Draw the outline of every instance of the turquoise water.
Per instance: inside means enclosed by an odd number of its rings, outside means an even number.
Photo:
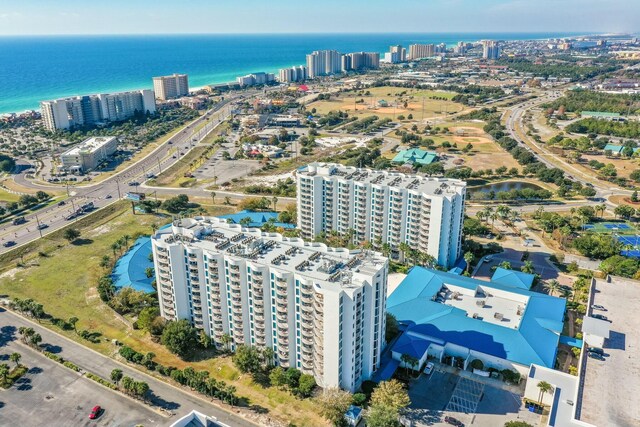
[[[335,49],[342,52],[365,51],[386,52],[391,44],[432,43],[446,43],[451,46],[460,41],[475,41],[483,39],[500,39],[504,40],[533,39],[567,36],[572,34],[529,33],[493,34],[486,33],[442,34],[388,34],[341,34],[217,35],[92,36],[20,37],[0,37],[0,113],[23,111],[38,108],[39,101],[65,96],[152,87],[151,78],[156,75],[164,75],[177,72],[189,73],[191,87],[234,80],[236,76],[259,71],[275,72],[280,68],[304,63],[306,54],[318,49]]]

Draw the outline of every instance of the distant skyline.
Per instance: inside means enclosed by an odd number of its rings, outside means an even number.
[[[324,0],[320,2],[304,2],[297,0],[245,0],[240,2],[229,0],[111,0],[107,2],[89,2],[85,0],[24,0],[18,1],[0,0],[0,35],[127,34],[266,33],[312,33],[351,32],[362,33],[385,32],[531,32],[612,33],[637,32],[640,28],[640,0],[358,0]]]

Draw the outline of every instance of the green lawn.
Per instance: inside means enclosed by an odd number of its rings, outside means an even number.
[[[161,345],[152,341],[146,333],[132,328],[130,319],[118,315],[100,300],[95,287],[98,280],[106,271],[98,265],[103,255],[113,255],[110,245],[127,233],[133,242],[137,236],[151,233],[151,223],[162,225],[170,220],[150,215],[133,215],[128,202],[119,202],[76,222],[73,226],[81,231],[81,244],[73,245],[62,238],[63,231],[59,230],[39,240],[0,256],[0,293],[5,294],[10,298],[31,298],[44,305],[44,310],[53,316],[65,319],[75,316],[79,318],[77,330],[85,329],[102,333],[103,340],[97,345],[81,339],[74,331],[63,331],[44,321],[43,326],[48,327],[106,355],[113,356],[118,350],[110,341],[116,339],[138,351],[155,353],[157,362],[167,366],[182,368],[190,366],[197,370],[209,370],[211,377],[225,380],[237,387],[238,396],[247,397],[252,405],[259,405],[269,410],[271,416],[287,420],[299,426],[326,425],[311,400],[299,400],[287,392],[271,388],[264,389],[252,381],[249,375],[241,375],[234,367],[229,357],[219,357],[192,363],[183,362]],[[211,216],[230,212],[230,206],[203,206]],[[19,261],[27,267],[16,267]]]

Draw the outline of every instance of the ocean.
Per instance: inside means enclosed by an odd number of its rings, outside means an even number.
[[[231,81],[237,76],[259,71],[274,72],[281,68],[305,63],[305,55],[315,50],[334,49],[344,53],[356,51],[387,52],[390,45],[399,44],[406,46],[413,43],[445,43],[451,46],[460,41],[470,42],[485,39],[518,40],[569,36],[573,34],[514,33],[414,34],[405,33],[397,34],[285,34],[207,35],[55,36],[0,37],[0,113],[17,112],[38,108],[40,101],[67,96],[135,89],[152,88],[152,77],[176,73],[188,73],[191,87]]]

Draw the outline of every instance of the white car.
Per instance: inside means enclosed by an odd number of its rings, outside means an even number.
[[[434,368],[434,364],[432,362],[428,362],[424,370],[424,373],[427,375],[431,374]]]
[[[493,257],[490,255],[486,256],[485,257],[485,261],[489,262],[492,261]]]

